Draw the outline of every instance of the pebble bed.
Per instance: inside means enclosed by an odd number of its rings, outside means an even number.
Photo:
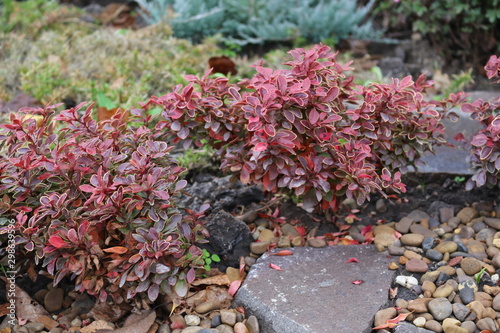
[[[406,318],[407,324],[398,332],[439,332],[451,333],[498,332],[500,327],[500,289],[498,285],[500,269],[500,217],[500,207],[495,207],[491,204],[476,204],[466,207],[454,214],[454,209],[448,206],[440,208],[437,218],[432,218],[424,211],[414,211],[398,222],[376,226],[373,230],[375,248],[380,252],[385,251],[398,259],[389,265],[388,269],[399,270],[393,286],[399,289],[392,297],[392,307],[381,310],[375,315],[374,328],[401,314],[409,314]],[[379,329],[378,333],[389,332],[389,329]],[[402,235],[399,239],[394,238],[396,232]]]
[[[489,203],[475,203],[458,211],[451,205],[444,204],[431,216],[423,211],[415,210],[398,221],[373,226],[372,233],[375,250],[385,252],[396,259],[387,268],[397,271],[390,300],[391,306],[377,312],[374,319],[374,327],[386,324],[391,319],[401,314],[407,314],[406,321],[392,328],[380,329],[376,333],[401,332],[405,333],[432,332],[461,333],[498,332],[500,328],[500,277],[500,207]],[[91,333],[99,329],[116,329],[112,321],[98,320],[87,316],[96,303],[90,297],[73,292],[66,295],[63,290],[49,286],[39,291],[34,298],[50,312],[58,315],[40,317],[36,322],[14,327],[12,332],[29,333],[41,332],[60,333]],[[208,300],[194,309],[199,315],[194,314],[174,315],[166,321],[156,321],[147,333],[259,333],[259,325],[256,317],[246,315],[212,300]],[[281,224],[277,230],[275,224],[264,218],[258,218],[254,210],[239,219],[248,224],[255,240],[250,246],[251,254],[244,258],[247,270],[256,262],[257,258],[273,246],[280,248],[307,246],[319,248],[329,245],[328,239],[316,235],[316,230],[308,230],[307,235],[301,235],[296,227],[290,223]],[[348,232],[348,237],[361,243],[368,240],[362,232],[364,225],[353,225]],[[229,271],[237,270],[229,267]]]

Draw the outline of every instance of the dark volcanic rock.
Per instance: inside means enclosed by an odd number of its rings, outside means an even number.
[[[208,239],[209,243],[200,244],[200,247],[206,249],[212,254],[217,254],[223,260],[218,263],[212,263],[211,267],[219,268],[222,272],[228,267],[238,267],[240,258],[248,256],[250,252],[250,244],[253,240],[251,233],[246,224],[224,211],[219,211],[208,216],[205,225],[211,236]]]
[[[212,175],[202,174],[195,177],[193,184],[187,186],[184,190],[189,195],[182,195],[179,201],[179,206],[189,208],[193,210],[198,210],[203,203],[210,202],[212,212],[223,210],[230,212],[238,206],[246,206],[252,203],[261,201],[265,198],[263,192],[256,186],[247,186],[238,181],[234,182],[230,182],[230,176],[219,178]]]

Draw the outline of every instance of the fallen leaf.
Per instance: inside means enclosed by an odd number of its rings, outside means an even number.
[[[10,313],[10,309],[8,308],[9,304],[10,303],[4,303],[6,304],[1,304],[0,307],[0,317],[2,317]]]
[[[245,268],[246,266],[245,261],[243,256],[240,257],[239,267],[239,271],[240,277],[243,277],[245,273]]]
[[[449,260],[448,263],[449,266],[454,266],[458,264],[462,261],[463,257],[462,256],[459,256],[455,257]]]
[[[34,267],[34,263],[32,262],[31,261],[27,270],[27,273],[30,278],[32,282],[36,282],[38,275]]]
[[[103,250],[103,251],[108,253],[123,254],[127,252],[129,250],[125,247],[121,246],[114,246],[116,247],[112,247],[104,249]]]
[[[305,227],[301,226],[295,226],[296,231],[300,234],[298,235],[305,236],[307,233],[307,231]]]
[[[236,311],[240,313],[245,314],[245,309],[243,307],[239,306],[238,305],[235,309]]]
[[[386,323],[373,328],[373,330],[388,328],[391,328],[397,326],[400,321],[404,321],[405,320],[407,316],[408,316],[413,312],[409,312],[407,313],[401,313],[396,317],[392,319],[387,320]]]
[[[106,302],[96,302],[92,310],[87,314],[97,320],[102,320],[110,322],[116,322],[126,314],[131,309],[126,309],[115,304],[111,305]]]
[[[233,297],[229,292],[227,287],[215,286],[208,286],[207,288],[199,291],[193,294],[188,296],[185,300],[187,306],[193,308],[197,307],[196,306],[209,300],[216,302],[220,304],[220,308],[230,307]]]
[[[104,333],[115,332],[115,330],[111,327],[109,323],[103,320],[97,320],[93,322],[86,326],[81,329],[80,330],[81,333],[93,333],[98,331],[100,333]]]
[[[349,263],[353,262],[355,263],[359,263],[359,260],[356,258],[349,258],[349,259],[345,261],[345,263]]]
[[[402,234],[395,230],[394,229],[394,233],[393,234],[396,239],[398,239],[402,237]]]
[[[390,298],[392,299],[396,298],[398,291],[398,287],[394,287],[396,288],[390,288],[389,291]]]
[[[269,267],[275,270],[282,271],[282,268],[279,266],[272,263],[271,264],[270,262]]]
[[[359,242],[356,240],[348,238],[340,238],[340,242],[344,245],[359,245]]]
[[[237,72],[236,69],[235,64],[231,59],[226,56],[221,56],[219,57],[211,57],[208,61],[208,66],[212,68],[213,68],[213,73],[221,73],[225,75],[229,73],[233,74],[234,76]]]
[[[16,308],[16,315],[19,321],[25,320],[29,320],[33,321],[42,316],[49,314],[44,307],[34,300],[22,289],[16,285],[14,285],[15,289],[14,292],[15,296]],[[0,277],[9,287],[10,282],[6,277],[0,275]]]
[[[344,231],[350,229],[351,226],[350,225],[342,224],[338,224],[339,231]]]
[[[222,275],[218,275],[197,280],[193,281],[192,284],[193,286],[206,285],[230,285],[231,281],[227,274],[220,274]]]
[[[269,253],[269,255],[286,256],[293,255],[293,252],[290,250],[284,250],[277,252],[273,253]]]
[[[353,284],[358,285],[363,283],[365,281],[361,280],[355,280],[350,282]]]
[[[234,297],[234,296],[239,289],[242,283],[242,281],[240,280],[236,280],[231,283],[229,288],[228,291],[230,295]]]
[[[366,226],[361,230],[361,234],[364,236],[369,232],[373,231],[372,230],[373,225],[368,225]]]
[[[105,329],[99,329],[98,333],[147,333],[153,324],[156,318],[156,312],[153,310],[149,310],[142,314],[141,318],[137,318],[136,321],[131,324],[118,329],[113,330]],[[85,327],[80,330],[83,333],[91,333],[95,331],[88,331],[84,332],[84,329],[91,325]]]

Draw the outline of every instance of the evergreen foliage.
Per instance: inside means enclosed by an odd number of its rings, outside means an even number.
[[[201,41],[204,37],[220,33],[225,38],[226,42],[238,45],[261,44],[268,42],[290,42],[300,38],[304,39],[308,42],[314,43],[328,39],[339,40],[349,38],[372,39],[380,36],[380,32],[373,29],[371,22],[366,17],[375,0],[371,0],[366,6],[358,6],[357,1],[347,0],[249,0],[194,0],[189,2],[182,0],[172,0],[175,16],[171,22],[174,32],[177,37],[190,39],[195,42]],[[147,3],[165,3],[170,1],[162,0],[154,0]],[[151,12],[150,19],[159,16]],[[143,0],[139,3],[147,2]]]

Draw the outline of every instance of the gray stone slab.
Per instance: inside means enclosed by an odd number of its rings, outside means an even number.
[[[469,152],[463,150],[457,147],[459,143],[454,140],[455,135],[462,132],[466,138],[474,134],[482,128],[478,121],[470,119],[470,114],[462,112],[459,108],[454,110],[459,116],[458,122],[452,122],[448,120],[442,121],[446,128],[445,139],[456,147],[449,147],[443,146],[435,148],[435,154],[428,153],[424,155],[422,160],[428,165],[418,168],[418,173],[436,173],[459,174],[473,174],[470,163]],[[473,101],[479,99],[489,101],[499,96],[499,92],[491,91],[478,91],[469,93],[468,100]]]
[[[265,254],[252,267],[244,283],[234,298],[233,306],[244,306],[247,315],[254,315],[258,318],[262,333],[323,333],[327,332],[344,333],[370,333],[375,313],[387,305],[389,288],[395,273],[386,268],[391,260],[385,254],[376,252],[372,245],[351,245],[349,246],[334,246],[317,249],[308,247],[292,248],[293,255],[284,257]],[[351,257],[357,258],[360,263],[345,263]],[[272,263],[281,267],[282,271],[275,270],[268,266]],[[363,280],[363,284],[355,285],[350,281]]]
[[[483,127],[475,120],[470,119],[469,115],[459,110],[454,110],[459,116],[458,121],[452,122],[449,120],[444,120],[443,123],[446,129],[445,134],[445,139],[455,147],[440,146],[435,149],[435,154],[428,153],[424,155],[422,159],[427,165],[418,168],[418,173],[436,173],[459,174],[472,174],[469,154],[470,153],[459,148],[459,142],[454,140],[454,136],[461,132],[467,138],[475,133]]]

